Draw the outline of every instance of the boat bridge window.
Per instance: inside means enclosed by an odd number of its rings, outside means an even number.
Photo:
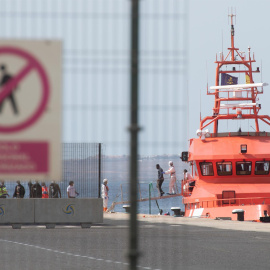
[[[243,161],[239,162],[236,162],[236,174],[239,175],[249,175],[251,174],[252,162],[248,162]]]
[[[255,174],[258,175],[268,175],[269,173],[269,161],[257,161],[255,164]]]
[[[232,175],[232,162],[218,162],[216,163],[217,169],[217,173],[219,176]]]
[[[213,176],[214,174],[213,170],[213,166],[212,162],[201,162],[200,165],[201,172],[203,176]]]

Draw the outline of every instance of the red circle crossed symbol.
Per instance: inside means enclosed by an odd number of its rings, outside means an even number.
[[[30,126],[37,121],[44,111],[48,102],[49,98],[49,83],[47,75],[44,69],[38,60],[27,52],[21,49],[13,47],[0,47],[0,54],[6,54],[15,55],[27,61],[27,64],[14,76],[3,86],[0,95],[0,103],[13,91],[20,81],[22,81],[27,74],[34,69],[37,72],[42,85],[42,95],[41,100],[37,108],[32,115],[23,122],[12,126],[0,126],[0,132],[4,133],[8,133],[15,132],[22,130]]]

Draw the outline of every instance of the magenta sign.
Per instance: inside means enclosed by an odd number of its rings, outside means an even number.
[[[26,173],[31,174],[38,173],[42,173],[46,174],[49,170],[49,159],[48,161],[49,153],[49,144],[46,142],[14,142],[0,141],[0,173],[5,174],[9,174]]]

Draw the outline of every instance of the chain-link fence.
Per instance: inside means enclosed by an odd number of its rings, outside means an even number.
[[[104,155],[104,151],[102,143],[64,143],[62,146],[63,155],[62,168],[62,177],[61,181],[56,183],[59,185],[62,199],[67,197],[67,188],[70,181],[74,181],[74,185],[78,194],[79,192],[78,198],[96,198],[100,197],[100,187],[103,179],[104,171],[103,165]],[[25,188],[25,198],[30,198],[30,190],[29,183],[35,184],[35,179],[29,179],[29,181],[21,181],[21,183]],[[12,197],[15,189],[16,183],[14,182],[5,182],[10,197]],[[44,181],[44,182],[48,188],[52,181]]]
[[[79,193],[81,198],[100,197],[100,191],[101,179],[103,179],[103,153],[102,144],[98,143],[63,143],[63,180],[61,183],[62,189],[66,189],[68,185],[69,181],[74,181],[77,192]]]

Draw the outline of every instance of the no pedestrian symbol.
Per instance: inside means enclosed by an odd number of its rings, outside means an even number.
[[[35,123],[41,116],[44,112],[46,108],[49,98],[50,91],[49,86],[49,81],[45,70],[41,64],[34,56],[22,49],[15,47],[5,46],[0,48],[0,55],[6,56],[17,57],[25,62],[24,66],[5,83],[2,83],[0,90],[0,107],[5,101],[5,99],[9,98],[11,99],[13,92],[16,88],[28,75],[32,71],[36,71],[39,80],[41,85],[41,97],[38,104],[32,114],[22,121],[18,123],[11,125],[6,125],[0,124],[0,133],[14,133],[20,131],[29,127]],[[15,112],[16,110],[14,100],[12,104]]]

